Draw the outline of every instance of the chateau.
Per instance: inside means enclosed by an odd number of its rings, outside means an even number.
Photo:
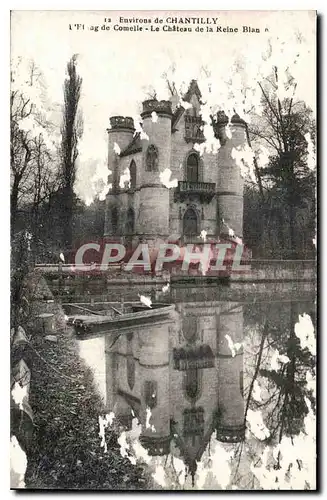
[[[202,102],[201,93],[196,81],[193,80],[183,100],[188,103],[187,109],[179,104],[179,96],[173,94],[169,101],[147,100],[143,102],[142,123],[142,132],[135,132],[133,119],[129,117],[115,116],[110,118],[111,127],[108,131],[108,167],[112,172],[112,188],[106,197],[105,236],[115,236],[122,242],[130,241],[134,243],[159,239],[165,240],[172,235],[178,235],[182,241],[194,242],[201,241],[200,234],[204,230],[208,239],[214,240],[227,235],[230,227],[236,236],[242,239],[243,233],[243,181],[240,170],[232,156],[232,148],[243,146],[247,139],[245,122],[237,115],[233,116],[229,125],[231,134],[225,132],[229,120],[222,111],[213,118],[214,135],[220,140],[221,146],[216,154],[205,152],[200,156],[197,146],[205,141],[203,133],[203,122],[200,112]],[[177,180],[177,186],[168,188],[163,182],[160,175],[168,169],[171,171],[171,180]],[[121,177],[130,172],[130,180],[122,186]]]
[[[118,421],[127,431],[131,430],[133,417],[143,426],[139,440],[151,456],[178,456],[183,460],[188,474],[194,483],[198,464],[206,453],[209,443],[219,442],[233,444],[242,442],[245,437],[245,406],[243,392],[243,348],[232,354],[226,337],[240,345],[243,341],[243,306],[236,302],[218,302],[180,301],[176,297],[176,315],[167,320],[135,326],[132,331],[119,337],[113,349],[111,336],[106,336],[103,348],[105,352],[105,402],[107,411],[113,411]]]

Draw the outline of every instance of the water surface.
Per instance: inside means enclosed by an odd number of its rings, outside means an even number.
[[[121,452],[132,460],[146,460],[157,484],[170,489],[315,489],[315,346],[310,336],[315,322],[314,293],[299,284],[291,293],[281,287],[277,291],[272,285],[244,290],[223,290],[218,287],[170,287],[166,293],[157,290],[151,294],[153,299],[174,303],[177,309],[169,318],[134,328],[118,337],[108,334],[95,339],[79,340],[80,354],[92,369],[97,387],[105,402],[108,413],[113,412],[116,420],[121,426]],[[138,290],[128,289],[125,295],[138,301]]]

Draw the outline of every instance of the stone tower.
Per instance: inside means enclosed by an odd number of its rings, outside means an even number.
[[[217,153],[207,150],[200,154],[200,145],[205,142],[203,128],[205,124],[201,115],[201,107],[204,105],[197,82],[193,79],[187,93],[183,96],[184,106],[178,103],[174,94],[169,101],[153,99],[143,101],[141,114],[142,122],[142,130],[135,131],[133,118],[116,116],[110,118],[111,127],[108,131],[108,167],[112,172],[111,181],[112,187],[107,196],[104,236],[114,236],[123,242],[128,241],[135,243],[142,241],[166,240],[172,234],[177,235],[183,243],[202,243],[201,234],[204,230],[209,241],[216,241],[221,236],[230,236],[231,229],[238,238],[243,238],[243,181],[239,166],[234,157],[234,148],[242,150],[247,141],[245,122],[236,114],[230,120],[222,111],[211,119],[215,135],[220,141],[221,146]],[[174,181],[173,186],[168,186],[165,177]],[[130,174],[130,180],[126,182],[126,172]]]
[[[141,400],[141,412],[142,432],[140,438],[141,443],[148,451],[150,455],[164,455],[169,453],[170,443],[170,415],[169,392],[169,345],[168,323],[156,324],[149,328],[145,328],[139,337],[140,341],[139,365],[140,363],[140,379],[142,383],[140,398]]]
[[[107,129],[108,135],[108,167],[112,172],[110,181],[112,185],[111,195],[106,197],[105,235],[106,234],[114,235],[122,233],[122,227],[123,221],[115,215],[121,211],[122,203],[120,192],[120,177],[123,173],[123,165],[120,160],[119,150],[121,151],[125,149],[132,140],[135,131],[133,119],[130,117],[114,116],[110,118],[111,129]]]
[[[235,443],[244,440],[245,433],[244,416],[243,381],[243,310],[241,305],[232,310],[219,315],[218,337],[218,407],[216,427],[216,436],[218,441]],[[229,343],[240,344],[233,352]]]
[[[143,111],[141,116],[143,120],[143,129],[148,138],[142,140],[142,145],[143,165],[141,177],[140,193],[139,216],[139,234],[148,239],[159,237],[165,239],[169,234],[169,190],[160,180],[160,174],[171,167],[171,126],[172,114],[170,101],[159,101],[155,100],[143,101]]]
[[[243,234],[243,180],[240,169],[232,155],[233,148],[242,148],[247,141],[246,132],[246,124],[238,115],[234,115],[229,123],[228,117],[223,113],[218,113],[215,129],[216,136],[220,139],[221,147],[218,152],[218,183],[217,196],[218,212],[221,226],[220,231],[221,235],[228,234],[228,227],[232,229],[236,235],[242,238]],[[226,126],[229,126],[230,134],[226,133]],[[222,224],[223,219],[226,224]]]

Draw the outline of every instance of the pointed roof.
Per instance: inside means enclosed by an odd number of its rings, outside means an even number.
[[[202,95],[197,82],[194,78],[190,83],[189,87],[186,93],[182,96],[182,100],[186,102],[190,102],[193,95],[196,95],[201,104],[201,101]],[[175,132],[176,130],[175,126],[178,121],[182,115],[185,111],[184,107],[180,105],[181,106],[178,106],[172,118],[172,132]]]
[[[192,80],[191,81],[188,90],[184,96],[183,95],[183,100],[189,102],[190,102],[192,96],[195,94],[200,101],[202,97],[202,96],[201,92],[195,79],[194,79]]]
[[[173,428],[173,440],[180,451],[182,459],[187,469],[187,474],[190,474],[192,479],[192,486],[194,486],[196,472],[197,470],[197,463],[200,462],[202,456],[210,441],[212,435],[215,429],[216,414],[212,414],[212,418],[207,430],[203,437],[201,444],[197,450],[194,456],[191,456],[184,441],[184,438],[178,433],[176,428]]]

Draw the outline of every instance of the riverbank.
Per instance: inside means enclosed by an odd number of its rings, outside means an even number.
[[[121,429],[114,423],[106,432],[107,453],[101,446],[101,439],[99,435],[99,417],[105,414],[104,404],[95,387],[92,372],[79,357],[77,343],[66,326],[60,305],[55,302],[44,303],[37,301],[35,306],[55,315],[54,328],[49,339],[40,333],[36,334],[31,331],[33,321],[29,326],[30,340],[24,351],[24,359],[31,371],[30,403],[34,414],[34,430],[31,445],[27,451],[27,468],[25,476],[26,489],[54,489],[141,490],[149,488],[154,489],[150,478],[142,464],[132,465],[128,459],[121,456],[120,446],[117,442]],[[43,289],[47,288],[45,282],[41,279]],[[44,289],[39,296],[44,294]]]
[[[107,454],[100,446],[98,416],[104,414],[103,403],[95,391],[92,372],[79,360],[75,341],[63,332],[56,332],[57,343],[52,343],[39,339],[32,345],[39,355],[35,357],[35,351],[32,352],[33,362],[31,393],[31,403],[35,416],[35,429],[33,445],[27,455],[28,465],[25,479],[27,488],[52,489],[144,489],[146,485],[143,467],[131,463],[120,455],[120,447],[117,442],[118,432],[112,431],[106,432]]]

